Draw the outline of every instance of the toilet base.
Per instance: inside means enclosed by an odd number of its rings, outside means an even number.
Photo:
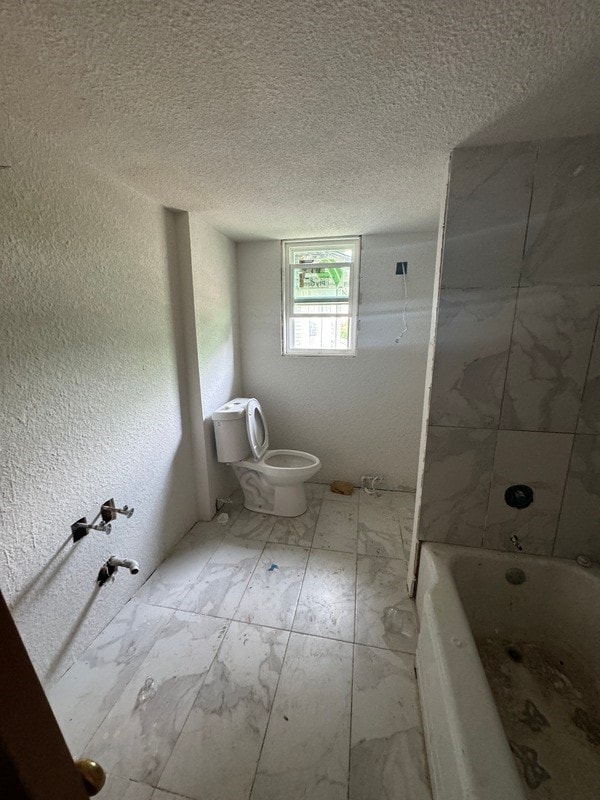
[[[264,475],[256,471],[241,467],[233,464],[233,468],[240,484],[244,495],[244,507],[254,512],[287,517],[294,517],[303,514],[307,509],[307,503],[304,482],[286,486],[274,486],[267,481]]]

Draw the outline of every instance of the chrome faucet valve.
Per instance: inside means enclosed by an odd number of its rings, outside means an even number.
[[[71,525],[71,530],[73,542],[77,542],[84,537],[91,531],[97,531],[110,534],[112,530],[112,525],[103,520],[102,520],[96,525],[88,523],[86,517],[84,517]]]
[[[129,508],[127,504],[120,508],[116,508],[114,500],[112,498],[101,505],[101,514],[104,521],[109,522],[116,520],[116,514],[123,514],[127,519],[130,519],[134,512],[134,508]]]

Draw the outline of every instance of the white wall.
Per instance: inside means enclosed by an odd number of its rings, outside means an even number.
[[[241,368],[239,350],[236,256],[235,244],[202,220],[198,214],[190,213],[188,218],[196,341],[195,345],[200,383],[201,409],[193,409],[193,414],[201,413],[203,429],[202,453],[206,461],[207,483],[201,502],[205,503],[207,494],[208,504],[200,507],[201,517],[209,520],[214,513],[216,497],[227,497],[238,486],[231,466],[218,463],[211,415],[215,409],[241,392]]]
[[[155,202],[65,160],[39,138],[10,128],[0,161],[12,168],[0,170],[0,273],[0,376],[1,583],[27,647],[41,677],[47,682],[63,671],[121,607],[197,517],[186,395],[178,390],[184,362],[176,282],[167,245],[171,216]],[[111,496],[136,508],[132,520],[116,522],[111,536],[95,532],[74,546],[70,538],[70,524]],[[142,569],[136,577],[120,571],[115,583],[96,592],[95,579],[101,564],[113,553],[139,560]]]
[[[281,246],[279,241],[238,243],[238,268],[243,387],[244,395],[257,396],[266,412],[272,448],[285,447],[312,452],[320,458],[323,466],[316,479],[325,483],[338,478],[358,483],[363,474],[383,473],[388,488],[415,489],[431,309],[437,233],[420,236],[368,235],[363,237],[361,280],[360,328],[356,358],[320,357],[283,357],[280,345],[280,292]],[[409,260],[408,331],[397,345],[394,340],[401,329],[402,279],[394,274],[397,260]]]

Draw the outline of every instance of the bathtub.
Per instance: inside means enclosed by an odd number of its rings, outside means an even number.
[[[486,637],[564,647],[577,655],[593,675],[600,676],[600,570],[595,567],[586,569],[573,561],[441,544],[424,543],[421,550],[417,594],[417,607],[420,623],[416,660],[428,758],[435,800],[526,800],[531,797],[515,760],[475,641]],[[518,567],[525,575],[526,581],[516,586],[506,580],[506,571]]]

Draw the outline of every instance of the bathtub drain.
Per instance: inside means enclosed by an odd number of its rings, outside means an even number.
[[[526,581],[526,576],[522,569],[516,568],[511,568],[506,571],[505,576],[506,580],[513,585],[520,585]]]

